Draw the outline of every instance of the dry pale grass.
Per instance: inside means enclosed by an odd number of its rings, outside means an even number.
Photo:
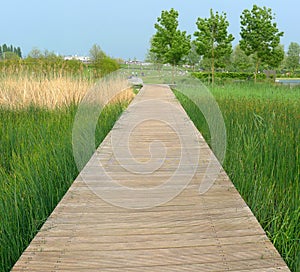
[[[109,103],[115,103],[126,100],[131,101],[134,96],[133,90],[130,85],[127,79],[122,76],[121,74],[117,73],[112,73],[99,81],[89,90],[83,100],[83,104],[87,105],[92,104],[99,104],[103,106]]]
[[[132,88],[130,87],[127,88],[123,90],[110,100],[110,103],[116,103],[124,101],[131,101],[135,96],[135,95]]]
[[[83,97],[87,91],[91,87],[91,83],[87,81],[63,78],[48,79],[38,80],[34,78],[24,77],[16,78],[12,77],[8,77],[0,81],[0,105],[12,108],[17,108],[24,107],[31,105],[42,107],[53,108],[71,104],[72,103],[78,103]]]
[[[52,108],[60,107],[72,104],[73,103],[77,104],[81,102],[83,98],[87,95],[86,99],[90,101],[93,100],[94,102],[97,100],[102,103],[112,103],[126,100],[129,101],[134,97],[133,91],[129,88],[127,80],[114,76],[110,77],[95,84],[95,83],[82,79],[73,79],[61,77],[57,78],[41,80],[24,76],[22,77],[8,76],[0,80],[0,106],[14,109],[26,107],[30,105],[41,107]]]

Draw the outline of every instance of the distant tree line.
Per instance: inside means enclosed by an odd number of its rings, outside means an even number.
[[[275,21],[275,16],[270,8],[254,5],[251,10],[245,9],[240,16],[241,29],[240,33],[241,39],[235,48],[232,47],[232,43],[235,38],[228,31],[229,23],[227,19],[226,13],[215,12],[211,9],[209,18],[198,18],[196,22],[196,30],[193,35],[194,39],[184,31],[178,30],[178,19],[179,13],[172,8],[170,11],[163,11],[154,26],[156,32],[152,37],[150,41],[150,49],[147,56],[147,61],[158,63],[175,65],[182,64],[187,64],[195,68],[211,72],[213,83],[214,79],[215,71],[248,72],[253,72],[255,81],[259,72],[263,70],[283,69],[288,69],[293,72],[300,68],[299,60],[300,49],[300,45],[296,43],[291,43],[286,54],[283,45],[280,44],[280,40],[284,33],[279,30]]]
[[[21,59],[15,52],[5,51],[5,55],[0,62],[0,73],[10,73],[8,74],[24,73],[32,75],[44,77],[71,76],[82,76],[94,79],[102,77],[118,69],[119,69],[119,63],[114,59],[105,54],[99,45],[94,44],[90,51],[90,57],[91,61],[88,63],[83,63],[82,61],[75,59],[66,60],[63,56],[58,55],[52,51],[46,50],[43,51],[37,48],[33,48],[28,54],[26,58]],[[10,46],[9,49],[21,53],[20,49]],[[1,50],[8,50],[7,45],[0,46]],[[14,54],[13,58],[10,54]],[[1,57],[4,54],[0,54]]]
[[[20,47],[15,47],[12,45],[2,44],[4,45],[0,45],[0,59],[7,59],[22,58],[22,54],[21,49]]]

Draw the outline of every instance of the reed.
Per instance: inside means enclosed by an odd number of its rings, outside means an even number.
[[[300,271],[300,230],[299,226],[300,218],[300,108],[300,88],[293,88],[263,84],[259,85],[249,84],[234,84],[222,86],[215,86],[212,92],[216,99],[223,114],[227,131],[227,152],[223,166],[231,179],[257,218],[271,240],[289,266],[291,270],[295,272]],[[210,134],[205,120],[196,106],[179,92],[175,92],[180,101],[189,115],[206,139],[210,144]]]
[[[75,104],[79,103],[84,96],[88,89],[92,87],[92,82],[79,79],[70,79],[62,77],[39,80],[35,78],[28,77],[16,78],[9,76],[0,80],[0,105],[10,108],[20,108],[30,106],[44,107],[53,109],[57,107],[66,106],[75,103]]]

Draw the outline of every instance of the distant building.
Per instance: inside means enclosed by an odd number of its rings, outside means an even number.
[[[128,60],[130,61],[125,61],[125,64],[130,65],[130,64],[141,65],[142,63],[142,61],[136,60]]]
[[[66,56],[65,55],[64,60],[77,60],[82,62],[83,63],[87,64],[91,63],[91,61],[90,57],[86,56],[79,56],[75,55],[73,56]]]

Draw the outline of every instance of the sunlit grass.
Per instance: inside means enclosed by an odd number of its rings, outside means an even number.
[[[92,83],[81,79],[71,79],[63,77],[39,80],[38,78],[32,77],[23,77],[17,78],[14,76],[8,76],[0,79],[0,105],[4,107],[13,108],[21,108],[25,106],[30,106],[30,105],[42,107],[53,108],[68,105],[71,103],[78,103],[84,96],[87,90],[92,87]]]
[[[227,151],[225,160],[223,165],[231,179],[251,209],[282,256],[293,271],[300,271],[300,230],[299,226],[300,218],[300,127],[300,88],[293,88],[267,85],[235,84],[216,87],[212,91],[224,116],[227,132]],[[209,143],[210,137],[206,122],[196,106],[179,92],[175,92],[189,115]]]

